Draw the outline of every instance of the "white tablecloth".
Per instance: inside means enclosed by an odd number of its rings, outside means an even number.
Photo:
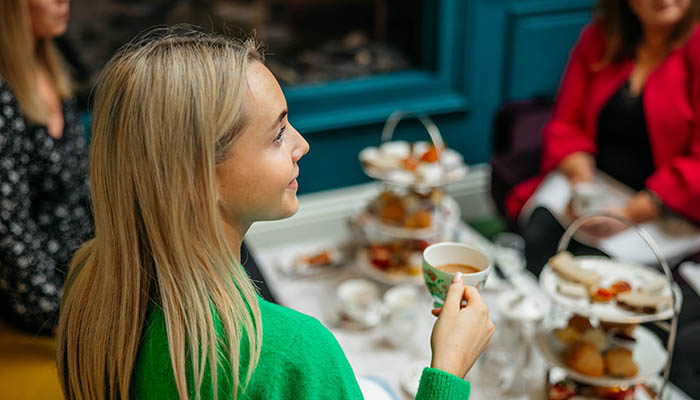
[[[401,389],[400,382],[402,374],[412,365],[419,363],[428,367],[430,358],[430,333],[435,319],[430,313],[430,298],[426,289],[421,287],[424,312],[418,322],[415,336],[411,342],[401,348],[395,348],[383,340],[380,329],[358,330],[341,329],[329,323],[329,310],[335,298],[335,287],[341,281],[350,277],[362,275],[351,263],[338,270],[331,271],[321,276],[302,278],[291,278],[281,273],[277,267],[278,263],[288,262],[296,254],[323,244],[340,243],[348,238],[348,232],[339,232],[335,237],[325,237],[296,243],[292,240],[284,245],[275,247],[256,247],[255,243],[248,243],[272,291],[280,304],[317,318],[330,329],[343,349],[356,375],[381,378],[401,398],[411,398]],[[502,399],[544,399],[544,383],[545,365],[537,353],[533,351],[533,362],[529,365],[536,370],[527,375],[536,377],[526,384],[529,393],[515,393]],[[490,248],[488,241],[466,225],[461,224],[459,238],[481,248]],[[489,306],[493,311],[495,300],[499,293],[498,278],[490,277],[486,289],[481,293]],[[485,399],[485,393],[480,393],[479,383],[470,377],[471,373],[467,377],[472,383],[472,399]],[[673,386],[671,390],[673,400],[690,400]]]

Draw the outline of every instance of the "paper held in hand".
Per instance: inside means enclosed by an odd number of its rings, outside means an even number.
[[[647,231],[658,246],[662,254],[670,264],[674,264],[686,257],[700,250],[700,230],[689,222],[675,216],[668,215],[656,220],[639,225]],[[524,224],[536,207],[548,208],[565,228],[572,222],[566,211],[572,195],[571,186],[564,175],[556,171],[549,174],[540,185],[534,195],[529,199],[519,217],[519,223]],[[599,248],[615,259],[652,265],[658,263],[652,252],[633,231],[628,229],[613,236],[599,240],[594,239],[579,230],[575,237],[578,241]],[[595,203],[597,208],[622,208],[634,194],[633,190],[603,173],[598,171],[593,183],[599,188],[596,192],[600,197]]]

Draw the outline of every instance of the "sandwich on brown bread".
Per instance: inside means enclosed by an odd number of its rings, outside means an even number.
[[[593,286],[601,280],[601,276],[593,271],[587,270],[579,266],[571,253],[567,251],[563,251],[551,258],[550,257],[549,263],[554,271],[563,278],[569,281],[580,283],[586,286]]]
[[[671,306],[671,296],[664,296],[642,292],[637,290],[621,293],[617,297],[617,303],[620,307],[634,312],[654,314],[664,310]]]

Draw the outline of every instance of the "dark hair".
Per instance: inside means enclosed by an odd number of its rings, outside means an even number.
[[[634,58],[636,54],[636,48],[642,38],[643,30],[641,23],[629,6],[629,0],[598,0],[594,9],[594,19],[601,27],[607,39],[607,46],[605,54],[598,67],[601,68],[610,63],[629,58]],[[700,17],[700,0],[690,0],[690,4],[685,16],[675,26],[668,39],[671,45],[685,40]]]

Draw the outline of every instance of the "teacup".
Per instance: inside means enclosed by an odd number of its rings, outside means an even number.
[[[573,212],[578,216],[584,215],[592,212],[603,211],[603,206],[601,193],[599,188],[594,182],[582,182],[573,186],[571,196],[571,204]]]
[[[483,287],[492,268],[492,263],[489,257],[482,252],[464,243],[450,242],[441,242],[428,246],[423,252],[423,258],[422,267],[425,283],[434,301],[434,307],[441,307],[444,302],[447,291],[457,270],[461,269],[463,284],[473,286],[478,289]],[[469,266],[473,269],[463,268],[459,266]]]
[[[379,288],[374,282],[360,278],[350,278],[339,283],[336,289],[337,303],[337,311],[341,313],[346,321],[368,327],[376,325],[379,321],[380,317],[380,308],[381,302],[380,297]]]
[[[405,284],[392,287],[386,292],[383,298],[383,319],[380,331],[384,339],[396,347],[411,346],[413,338],[416,332],[416,324],[419,323],[419,308],[417,306],[421,299],[420,294],[417,287],[411,284]]]

